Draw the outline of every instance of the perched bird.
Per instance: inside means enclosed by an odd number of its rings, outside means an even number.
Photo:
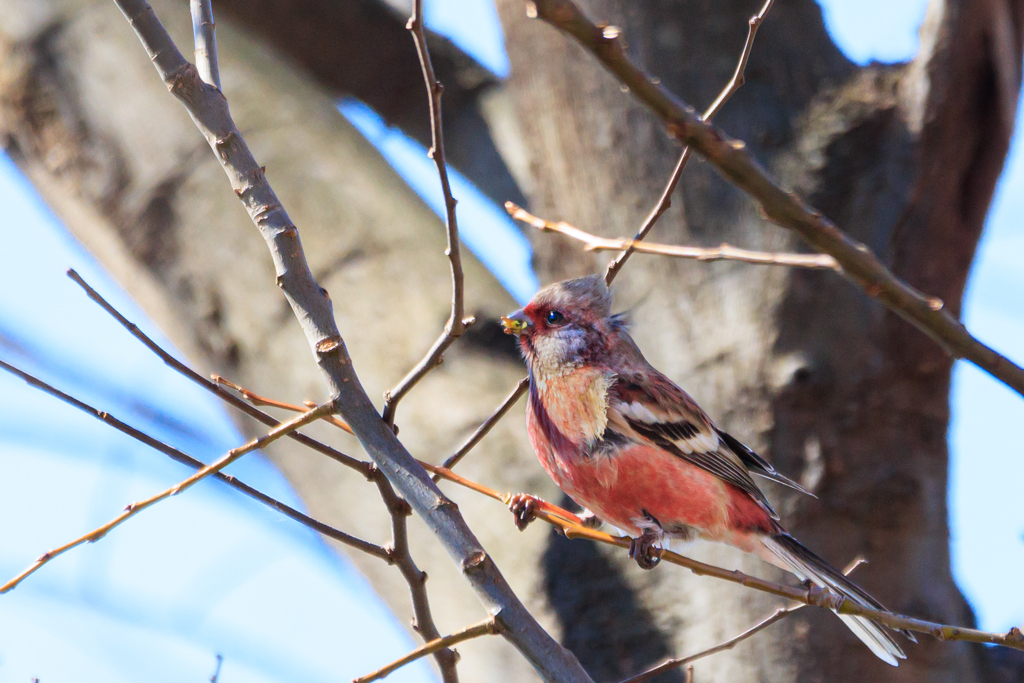
[[[565,493],[595,517],[633,537],[629,553],[645,569],[653,568],[660,559],[660,548],[667,539],[702,539],[726,543],[758,557],[820,587],[825,587],[862,606],[884,610],[881,604],[785,531],[774,509],[751,475],[757,475],[805,492],[800,485],[778,473],[771,464],[716,426],[689,395],[647,362],[629,334],[623,317],[610,313],[611,297],[602,277],[595,275],[556,283],[540,290],[526,307],[501,319],[507,333],[516,335],[531,375],[527,419],[530,442],[545,470]],[[838,615],[879,658],[895,667],[906,656],[889,631],[863,616]],[[519,527],[524,528],[543,501],[520,493],[510,505]]]

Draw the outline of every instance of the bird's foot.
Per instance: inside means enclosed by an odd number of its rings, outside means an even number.
[[[511,496],[508,504],[509,510],[513,513],[515,525],[519,531],[523,531],[536,517],[536,512],[539,506],[545,502],[540,499],[525,493],[519,493]]]
[[[603,521],[597,517],[594,513],[588,510],[584,510],[583,514],[580,516],[581,524],[584,528],[593,529],[597,529],[603,525]]]
[[[657,544],[660,539],[660,535],[648,530],[644,530],[641,536],[631,539],[629,550],[629,557],[635,560],[642,569],[648,570],[652,569],[660,563],[662,550]]]

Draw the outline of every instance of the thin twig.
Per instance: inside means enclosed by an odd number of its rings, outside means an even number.
[[[834,257],[845,275],[865,292],[914,325],[934,340],[951,356],[968,360],[1024,396],[1024,369],[973,337],[959,320],[949,313],[941,299],[923,295],[890,272],[864,244],[854,239],[793,193],[780,187],[745,149],[744,143],[735,140],[701,119],[694,109],[656,82],[628,59],[618,30],[598,26],[588,19],[571,0],[534,0],[529,4],[535,14],[572,37],[588,50],[665,123],[671,134],[700,153],[726,178],[757,201],[768,219],[799,234],[816,250]]]
[[[205,464],[183,452],[123,422],[107,412],[98,409],[50,385],[36,377],[0,359],[0,368],[17,376],[30,385],[98,419],[121,432],[162,453],[179,463],[196,470],[202,469]],[[348,534],[306,515],[282,502],[255,489],[231,475],[216,471],[212,476],[244,494],[277,511],[306,527],[349,546],[390,563],[392,558],[388,550]],[[305,410],[300,407],[297,412]]]
[[[691,155],[691,147],[686,145],[657,204],[648,215],[632,241],[619,248],[624,250],[608,264],[605,275],[606,285],[610,285],[632,253],[639,250],[640,245],[655,224],[671,205],[671,198]],[[766,0],[760,11],[748,21],[748,34],[734,73],[729,82],[709,108],[705,112],[702,117],[706,121],[710,121],[731,97],[745,83],[745,71],[757,31],[775,0]]]
[[[717,645],[694,654],[681,658],[670,659],[642,673],[620,682],[623,683],[641,683],[668,671],[684,666],[703,658],[732,648],[736,645],[808,605],[802,604],[797,604],[776,609],[773,613],[748,629]],[[847,576],[866,560],[858,557],[843,570],[843,574]],[[687,674],[689,679],[693,674]]]
[[[66,274],[84,290],[88,297],[98,305],[147,348],[172,369],[233,407],[266,425],[272,427],[279,425],[279,421],[239,398],[216,383],[204,377],[175,358],[118,311],[93,288],[74,269],[69,269]],[[291,432],[288,437],[341,463],[367,477],[371,474],[369,463],[356,459],[299,432]],[[351,433],[351,429],[332,414],[330,421],[337,426]],[[303,410],[296,408],[297,413]]]
[[[190,5],[193,27],[195,50],[195,59],[199,74],[203,81],[221,89],[221,84],[217,51],[216,36],[211,0],[191,0]]]
[[[209,679],[211,683],[217,683],[220,674],[223,661],[223,656],[220,654],[216,654],[216,664],[214,672],[210,679]]]
[[[456,215],[457,200],[452,196],[446,161],[441,102],[443,87],[436,77],[429,52],[423,15],[423,0],[414,0],[411,16],[406,26],[413,36],[428,94],[432,141],[428,156],[435,162],[440,180],[446,208],[447,242],[446,254],[450,263],[452,282],[452,299],[450,315],[443,332],[422,360],[399,383],[395,388],[385,393],[385,403],[383,418],[388,425],[393,426],[398,402],[427,374],[443,362],[443,354],[476,320],[472,317],[464,317],[464,278],[461,260],[460,241]]]
[[[484,421],[455,453],[445,460],[442,466],[450,470],[456,465],[476,446],[519,399],[525,392],[529,384],[529,378],[525,376],[517,385],[498,408]],[[433,481],[438,481],[436,474]]]
[[[98,541],[119,525],[148,508],[191,487],[208,476],[220,471],[249,452],[262,448],[292,431],[321,418],[334,410],[334,402],[329,402],[311,410],[273,429],[266,435],[253,440],[243,446],[233,449],[218,461],[201,469],[185,480],[147,499],[129,504],[122,513],[109,522],[78,538],[43,555],[27,569],[0,587],[0,595],[13,589],[29,576],[53,559],[76,547],[85,543]]]
[[[352,683],[368,683],[382,679],[399,668],[418,659],[437,651],[477,637],[498,634],[502,626],[492,617],[447,636],[433,640],[416,649],[399,659],[365,676],[354,679]]]
[[[218,375],[214,374],[210,378],[213,383],[219,386],[225,386],[239,393],[245,401],[254,406],[272,407],[295,412],[301,412],[315,406],[315,403],[307,400],[303,402],[305,407],[264,397]],[[351,435],[353,431],[345,422],[332,415],[323,419]]]
[[[659,553],[662,560],[688,569],[700,576],[709,576],[789,599],[803,604],[826,608],[838,613],[866,617],[894,630],[907,630],[930,634],[939,640],[989,643],[1024,650],[1024,634],[1016,626],[1004,634],[989,633],[974,629],[937,623],[862,606],[823,587],[797,588],[757,578],[736,570],[728,570],[691,559],[663,548]],[[628,549],[631,539],[624,536],[614,536],[598,530],[585,527],[580,517],[553,504],[537,500],[544,503],[535,507],[535,517],[549,523],[570,539],[583,538]],[[508,493],[502,494],[486,486],[470,480],[443,467],[418,461],[423,468],[435,475],[508,505],[513,495]],[[861,562],[858,558],[847,571],[851,571]]]
[[[697,575],[714,577],[808,605],[826,608],[845,615],[865,616],[893,630],[907,630],[929,634],[940,640],[988,643],[1024,650],[1024,634],[1016,627],[1004,634],[989,633],[974,629],[937,623],[862,606],[827,589],[817,588],[796,588],[753,577],[736,570],[728,570],[694,560],[667,550],[661,550],[661,560],[689,569]],[[569,539],[583,538],[628,549],[631,538],[615,536],[582,526],[579,517],[547,502],[536,510],[536,517],[554,526]],[[421,462],[425,469],[444,478],[508,505],[512,494],[503,494],[442,468]]]
[[[713,647],[686,657],[669,660],[658,665],[647,671],[625,680],[620,683],[640,683],[648,680],[667,671],[691,664],[693,662],[708,656],[727,650],[786,617],[806,605],[799,604],[790,607],[780,608],[757,624],[728,640]]]
[[[426,588],[427,574],[418,568],[411,555],[408,537],[407,518],[412,512],[410,507],[394,490],[387,478],[375,465],[371,465],[367,478],[377,486],[379,494],[391,518],[392,537],[389,545],[385,550],[389,563],[396,565],[408,585],[413,611],[412,628],[428,642],[440,638],[440,633],[434,622]],[[237,390],[247,401],[275,407],[301,413],[306,408],[260,396],[238,385],[214,375],[214,381]],[[457,654],[445,647],[433,653],[446,683],[457,683]],[[330,415],[325,421],[347,431],[349,426]]]
[[[315,282],[302,248],[297,231],[230,115],[227,102],[220,90],[203,83],[194,67],[186,61],[145,0],[114,0],[136,33],[163,82],[184,107],[213,150],[232,187],[264,239],[272,258],[276,279],[302,329],[333,400],[367,453],[443,546],[488,613],[495,615],[503,627],[502,636],[522,653],[541,678],[566,683],[593,683],[577,659],[547,633],[515,594],[467,524],[456,505],[445,496],[397,438],[392,427],[384,422],[362,387],[336,323],[328,293]]]
[[[426,574],[418,569],[410,555],[405,518],[409,513],[409,506],[394,491],[384,474],[375,466],[352,458],[308,437],[292,432],[290,436],[354,469],[376,484],[392,519],[392,538],[390,548],[381,549],[373,545],[374,551],[358,548],[374,555],[383,554],[383,559],[398,566],[409,586],[414,614],[414,628],[428,640],[439,637],[439,632],[434,624],[425,588]],[[256,403],[302,413],[306,408],[260,396],[236,384],[218,376],[208,380],[178,361],[120,313],[73,270],[68,270],[69,277],[82,287],[89,297],[171,368],[240,410],[272,426],[280,423],[249,404]],[[311,528],[350,545],[346,538],[354,538],[308,517],[313,524]],[[351,434],[351,427],[331,414],[324,420]],[[223,387],[229,387],[243,395],[241,400]],[[444,651],[436,656],[447,661],[449,655]]]
[[[724,243],[717,247],[711,248],[658,244],[618,238],[604,238],[581,230],[563,221],[551,222],[533,215],[511,202],[506,202],[505,208],[512,218],[528,224],[542,231],[555,232],[582,242],[586,251],[608,251],[631,250],[644,253],[709,262],[724,260],[763,265],[772,265],[841,271],[834,257],[823,254],[769,253],[743,249]]]
[[[427,642],[434,641],[441,637],[434,621],[426,588],[427,573],[419,569],[412,557],[409,544],[407,520],[412,511],[408,503],[396,494],[391,484],[379,469],[374,468],[373,482],[377,485],[379,493],[390,514],[392,535],[389,551],[393,562],[398,568],[408,586],[413,610],[412,628]],[[443,646],[433,652],[444,683],[458,683],[457,665],[458,655],[452,650]]]

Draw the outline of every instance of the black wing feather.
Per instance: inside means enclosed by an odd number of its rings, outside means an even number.
[[[816,498],[816,496],[796,482],[776,471],[773,466],[748,447],[726,432],[716,429],[718,434],[732,452],[736,454],[752,473],[794,489],[809,496]]]

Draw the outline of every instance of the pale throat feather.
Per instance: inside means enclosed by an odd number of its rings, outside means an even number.
[[[608,424],[609,390],[614,382],[610,374],[593,368],[578,367],[554,376],[535,373],[534,378],[538,394],[553,424],[567,437],[582,448],[588,447],[601,438]]]

